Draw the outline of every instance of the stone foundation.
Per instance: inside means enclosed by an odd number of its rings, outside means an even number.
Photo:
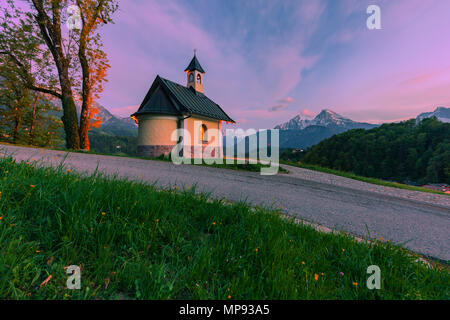
[[[168,157],[172,151],[175,146],[169,145],[142,145],[137,148],[138,156],[155,158],[159,157],[163,155]],[[190,146],[186,147],[187,151],[180,154],[180,156],[184,155],[189,158],[194,158],[195,152],[196,152],[202,157],[206,147],[206,145],[202,146]],[[220,153],[219,152],[219,148],[214,148],[209,154],[214,158],[219,157]]]
[[[142,146],[138,146],[137,148],[138,154],[139,156],[155,158],[163,155],[168,157],[174,147],[173,145],[146,145]]]

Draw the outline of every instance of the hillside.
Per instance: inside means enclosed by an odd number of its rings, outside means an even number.
[[[344,234],[321,233],[308,226],[280,217],[280,211],[251,207],[243,203],[231,203],[210,198],[191,189],[182,191],[173,186],[160,190],[148,185],[128,180],[108,179],[98,173],[92,176],[82,176],[64,169],[35,168],[36,163],[16,163],[12,158],[0,159],[0,208],[0,243],[2,250],[0,257],[0,298],[9,299],[219,299],[227,300],[244,299],[444,299],[449,296],[444,285],[450,280],[447,268],[428,268],[405,250],[382,241],[358,242]],[[66,290],[67,276],[65,268],[70,265],[80,265],[82,269],[82,290]],[[369,290],[365,284],[368,276],[365,268],[374,263],[382,269],[382,290]]]
[[[302,162],[354,173],[363,176],[406,182],[412,181],[420,183],[450,183],[450,124],[441,122],[434,118],[423,120],[417,124],[415,119],[399,123],[386,124],[370,130],[352,130],[332,137],[323,141],[309,149],[303,157]]]

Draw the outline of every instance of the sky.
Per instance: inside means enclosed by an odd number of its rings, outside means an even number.
[[[203,79],[206,95],[220,105],[241,128],[271,128],[299,114],[311,118],[324,109],[330,109],[353,120],[375,123],[398,121],[415,117],[420,113],[433,110],[438,106],[450,106],[450,1],[446,0],[182,0],[120,0],[120,9],[115,15],[115,23],[104,26],[102,30],[103,41],[110,60],[109,80],[99,102],[116,115],[125,117],[136,111],[157,75],[185,85],[186,77],[184,70],[192,58],[193,50],[197,48],[197,56],[206,73]],[[369,30],[365,24],[370,15],[366,12],[368,5],[378,5],[381,10],[381,30]]]

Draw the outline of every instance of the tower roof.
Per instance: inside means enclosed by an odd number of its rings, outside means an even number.
[[[196,70],[202,73],[205,73],[204,69],[201,66],[196,56],[196,54],[194,54],[194,56],[191,61],[187,68],[186,67],[185,72],[188,71],[194,71]]]

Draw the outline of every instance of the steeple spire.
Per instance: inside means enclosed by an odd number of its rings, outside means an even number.
[[[200,72],[201,73],[205,73],[204,69],[201,66],[196,56],[196,53],[197,49],[194,49],[194,56],[191,61],[187,68],[186,67],[185,72],[191,71],[195,71],[196,70]]]
[[[201,66],[197,58],[196,53],[197,49],[194,49],[194,56],[185,71],[187,74],[187,86],[188,88],[192,87],[196,92],[204,93],[203,80],[203,75],[205,72],[203,68]]]

